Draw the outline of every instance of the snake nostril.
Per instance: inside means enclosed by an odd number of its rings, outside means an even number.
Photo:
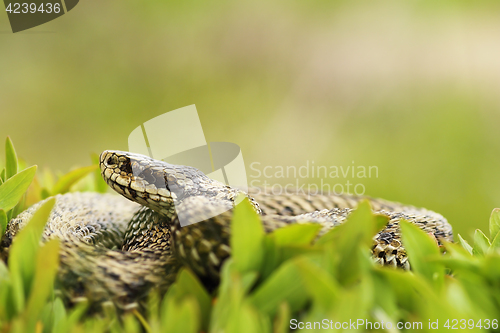
[[[118,163],[118,159],[116,155],[113,155],[109,156],[106,162],[107,165],[109,166],[113,165],[117,165]]]

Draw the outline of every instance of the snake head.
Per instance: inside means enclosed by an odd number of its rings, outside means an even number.
[[[200,171],[194,167],[171,164],[142,155],[128,152],[107,150],[100,154],[100,164],[101,174],[107,184],[117,192],[129,199],[170,217],[175,214],[175,206],[187,197],[203,194],[207,194],[215,189],[224,187],[224,185],[209,178]]]

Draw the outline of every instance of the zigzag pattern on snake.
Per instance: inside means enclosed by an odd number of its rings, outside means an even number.
[[[342,223],[363,197],[347,195],[289,193],[284,195],[267,194],[260,189],[251,189],[246,193],[211,179],[193,167],[174,165],[137,154],[118,151],[104,151],[100,157],[101,174],[109,186],[121,195],[90,193],[70,193],[58,196],[44,231],[43,241],[56,237],[61,239],[61,259],[58,280],[67,299],[73,301],[84,298],[93,302],[112,301],[119,305],[135,304],[146,296],[152,287],[165,291],[174,280],[178,269],[183,265],[187,266],[206,283],[217,283],[222,262],[232,253],[229,244],[232,209],[239,194],[247,196],[255,209],[261,216],[266,232],[294,223],[321,223],[323,232]],[[406,252],[402,245],[398,222],[402,219],[410,221],[438,239],[452,240],[452,230],[445,218],[435,212],[374,198],[368,198],[374,212],[388,216],[389,224],[375,236],[372,251],[374,260],[381,264],[409,268]],[[18,231],[24,227],[41,203],[37,203],[10,221],[0,245],[2,259],[7,260],[9,248]],[[190,222],[200,222],[180,227],[179,216]]]

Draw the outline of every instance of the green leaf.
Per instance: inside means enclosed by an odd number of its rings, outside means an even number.
[[[376,269],[376,273],[386,281],[384,284],[391,287],[394,292],[394,296],[396,296],[398,300],[399,306],[401,306],[408,311],[415,313],[416,308],[424,297],[418,297],[419,293],[429,296],[433,293],[433,290],[427,282],[426,284],[426,280],[414,274],[410,274],[402,270],[387,269],[382,267]]]
[[[247,271],[249,272],[240,273],[241,275],[241,290],[245,293],[246,293],[254,286],[256,281],[259,276],[258,272],[254,271]]]
[[[382,228],[387,224],[388,220],[387,216],[383,215],[376,215],[372,214],[369,202],[364,199],[358,206],[349,216],[345,223],[332,229],[322,236],[320,238],[316,243],[317,245],[321,245],[339,242],[339,248],[343,249],[354,243],[358,241],[366,245],[370,246],[372,241],[372,237]]]
[[[11,215],[9,219],[9,221],[13,218],[14,218],[23,211],[24,211],[26,207],[25,208],[27,197],[27,195],[23,195],[21,198],[21,199],[11,211],[10,210]]]
[[[11,137],[7,137],[5,145],[6,161],[6,177],[7,179],[13,176],[17,173],[18,169],[18,159],[12,142],[10,138]]]
[[[404,220],[399,221],[401,229],[403,243],[407,251],[409,260],[413,271],[425,277],[434,284],[435,287],[440,288],[444,281],[444,268],[440,263],[431,261],[430,259],[440,256],[440,251],[435,240],[414,224]]]
[[[498,233],[492,241],[491,244],[490,248],[490,252],[495,252],[500,253],[500,233]]]
[[[343,224],[334,228],[324,235],[316,242],[317,246],[326,246],[331,247],[331,253],[335,253],[335,261],[337,278],[342,285],[347,285],[356,282],[360,276],[366,261],[359,255],[361,250],[368,252],[373,242],[373,237],[383,226],[387,224],[387,217],[385,216],[372,214],[369,202],[364,199],[358,206],[348,217],[347,221]]]
[[[291,311],[296,311],[304,305],[307,299],[307,294],[302,281],[299,268],[294,260],[290,260],[281,265],[265,282],[261,284],[255,292],[249,297],[249,301],[259,310],[266,313],[271,316],[275,314],[280,304],[286,302],[290,305]]]
[[[236,270],[234,262],[232,258],[230,258],[223,263],[221,270],[221,278],[218,293],[218,298],[214,305],[210,322],[210,332],[220,332],[225,331],[228,324],[229,319],[238,312],[242,305],[242,301],[245,291],[242,285],[241,273]]]
[[[152,328],[154,332],[154,324],[155,325],[160,323],[158,319],[161,314],[159,310],[161,296],[159,291],[154,289],[149,292],[147,303],[147,312],[146,314],[150,322],[153,326],[148,328],[147,331]],[[134,313],[140,322],[147,325],[147,321],[145,324],[145,318],[139,313]],[[170,288],[168,292],[171,292]]]
[[[33,166],[18,173],[7,180],[0,186],[0,209],[7,211],[11,209],[16,205],[27,190],[33,179],[35,175],[37,166]]]
[[[108,328],[110,333],[121,333],[121,328],[119,322],[119,320],[116,307],[114,303],[110,301],[105,301],[107,302],[102,303],[102,307],[104,315],[105,321],[108,324],[109,328]]]
[[[449,242],[442,240],[442,242],[446,250],[446,254],[443,256],[441,256],[435,260],[443,263],[446,267],[450,268],[455,271],[460,271],[464,272],[469,271],[475,272],[479,271],[480,267],[479,259],[472,256],[472,248],[467,243],[468,249],[467,249],[458,244]]]
[[[243,303],[239,310],[230,317],[225,332],[252,333],[270,333],[270,323],[267,319],[259,314],[254,307],[251,306],[247,303]]]
[[[267,317],[262,316],[260,310],[258,313],[245,297],[246,287],[243,285],[248,285],[250,281],[254,279],[255,274],[249,273],[242,274],[236,270],[232,257],[223,264],[221,272],[221,283],[219,289],[218,298],[215,303],[211,318],[209,332],[257,332],[270,333],[270,323]]]
[[[465,239],[464,240],[460,234],[458,234],[459,242],[460,245],[472,255],[473,253],[473,249]]]
[[[72,185],[73,185],[93,171],[97,169],[98,165],[92,165],[85,167],[81,167],[71,171],[58,179],[51,192],[52,195],[61,194],[68,192]]]
[[[349,320],[355,321],[352,318],[366,318],[369,314],[369,300],[366,299],[372,296],[368,293],[363,293],[364,289],[360,286],[356,288],[348,289],[344,290],[342,296],[342,302],[337,304],[336,308],[329,313],[335,313],[335,318],[340,322],[349,322]],[[362,281],[367,281],[363,279]],[[364,330],[361,330],[362,333]]]
[[[272,232],[264,236],[263,248],[265,255],[259,272],[261,281],[267,278],[278,267],[287,260],[298,256],[313,253],[318,253],[322,250],[311,245],[321,227],[319,223],[309,223],[301,224],[297,223],[276,229]]]
[[[14,239],[10,252],[9,259],[9,265],[12,279],[15,305],[13,304],[17,313],[19,313],[24,309],[25,299],[30,293],[35,270],[35,265],[36,255],[39,245],[44,227],[55,202],[55,198],[51,198],[42,204],[37,210],[26,226],[20,231]]]
[[[328,273],[305,258],[299,258],[295,261],[299,269],[304,285],[315,301],[316,304],[326,311],[332,308],[337,303],[339,296],[339,291],[340,287],[337,283]]]
[[[288,226],[274,230],[271,235],[274,240],[275,244],[279,246],[288,245],[306,245],[311,243],[314,239],[321,228],[321,224],[317,223],[309,223],[307,224],[292,224]]]
[[[485,277],[490,277],[491,281],[498,281],[500,278],[500,256],[496,255],[490,255],[483,258],[480,261],[483,267],[482,272],[483,273]]]
[[[0,173],[0,184],[3,184],[5,182],[6,178],[6,171],[4,167]]]
[[[438,260],[443,262],[446,266],[454,270],[461,269],[476,271],[479,264],[479,260],[477,257],[473,257],[472,252],[472,248],[469,250],[464,248],[458,244],[449,242],[442,240],[443,245],[446,250],[446,254],[438,258]]]
[[[130,333],[141,332],[140,324],[137,318],[130,314],[126,314],[123,319],[123,331],[126,333]],[[139,313],[136,310],[135,313]]]
[[[1,259],[0,262],[0,282],[4,282],[4,281],[9,279],[10,278],[10,274],[6,265]],[[2,289],[1,287],[0,290]]]
[[[14,314],[12,310],[12,306],[13,302],[12,297],[12,285],[9,271],[4,262],[0,259],[0,319],[0,323],[5,322],[11,318]]]
[[[474,306],[476,309],[484,311],[487,315],[482,318],[484,318],[492,315],[495,316],[498,314],[498,302],[494,299],[497,295],[492,292],[484,278],[479,270],[472,270],[468,272],[467,271],[465,276],[458,281],[463,287],[466,290],[470,300],[474,302]],[[476,272],[479,274],[477,275],[471,275],[471,273]]]
[[[45,199],[51,196],[50,192],[45,188],[42,188],[41,192],[40,195],[41,193],[41,198],[44,199]]]
[[[492,212],[489,221],[490,238],[492,241],[492,243],[495,243],[495,239],[496,239],[499,233],[500,229],[500,208],[494,208]]]
[[[87,301],[81,301],[77,305],[73,307],[70,313],[66,315],[65,312],[63,317],[58,317],[60,318],[54,325],[53,333],[58,333],[73,332],[74,328],[84,315],[88,309],[88,305],[89,305]],[[55,302],[63,304],[60,299],[61,298],[57,298]]]
[[[7,216],[4,210],[2,209],[0,209],[0,238],[4,235],[7,227],[8,221]]]
[[[275,319],[273,327],[274,328],[273,332],[278,333],[286,333],[290,332],[290,319],[292,319],[290,311],[290,309],[287,303],[282,303],[279,307],[278,312]]]
[[[186,297],[193,297],[198,304],[200,311],[202,328],[208,329],[208,323],[210,315],[211,307],[211,298],[207,292],[201,284],[196,276],[190,271],[186,269],[182,269],[179,273],[177,277],[176,284],[176,296],[178,299],[182,299]]]
[[[266,237],[265,248],[265,254],[260,272],[260,276],[259,278],[261,281],[267,278],[282,264],[286,261],[295,257],[312,254],[317,254],[321,253],[321,249],[314,247],[310,245],[299,245],[295,246],[291,245],[279,246],[273,243],[271,238]]]
[[[397,299],[396,292],[393,287],[389,284],[387,280],[380,276],[380,275],[376,273],[374,274],[370,274],[372,285],[373,283],[373,299],[374,303],[371,307],[376,308],[379,306],[386,316],[388,316],[393,319],[397,319],[399,308],[396,299]]]
[[[242,272],[255,270],[256,272],[260,268],[263,256],[263,246],[264,232],[262,224],[258,215],[254,210],[247,198],[246,198],[235,207],[233,218],[231,222],[231,228],[232,232],[230,241],[232,250],[232,257],[236,268]]]
[[[194,333],[199,332],[199,309],[194,298],[190,295],[179,302],[171,297],[166,299],[166,305],[162,314],[162,331],[167,332],[189,333],[190,332]]]
[[[473,255],[480,256],[484,256],[488,251],[491,245],[491,244],[488,238],[480,229],[476,229],[474,236],[474,240]]]
[[[38,318],[39,312],[42,309],[43,305],[52,291],[56,274],[58,269],[59,259],[59,245],[60,241],[57,239],[52,239],[46,243],[37,251],[35,272],[34,276],[33,283],[29,297],[25,314],[27,319],[30,320],[34,318]]]

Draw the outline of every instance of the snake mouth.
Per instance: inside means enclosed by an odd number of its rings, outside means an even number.
[[[186,199],[192,196],[204,196],[215,197],[219,194],[227,191],[226,185],[211,179],[194,167],[179,165],[175,165],[143,155],[128,152],[107,150],[100,155],[100,163],[101,175],[108,185],[120,194],[129,199],[170,217],[175,214],[175,207]]]
[[[127,152],[117,151],[104,151],[100,156],[100,163],[101,175],[108,185],[120,194],[131,200],[161,212],[167,211],[170,212],[177,195],[171,191],[167,183],[166,171],[164,162],[154,160],[146,156]]]

